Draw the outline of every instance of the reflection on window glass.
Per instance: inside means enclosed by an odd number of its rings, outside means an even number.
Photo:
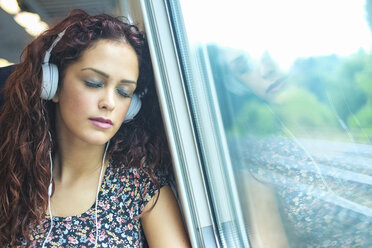
[[[206,50],[206,66],[211,68],[212,75],[209,79],[215,86],[225,134],[228,141],[230,155],[241,202],[241,207],[252,247],[372,247],[372,57],[371,52],[372,0],[340,1],[280,1],[236,1],[232,4],[213,2],[213,8],[209,8],[206,22],[213,27],[201,34],[200,24],[208,8],[199,10],[200,16],[190,11],[195,1],[181,1],[190,46]]]

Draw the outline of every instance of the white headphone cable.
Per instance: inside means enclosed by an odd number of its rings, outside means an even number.
[[[95,205],[95,215],[96,235],[94,248],[95,247],[97,246],[98,238],[98,234],[99,230],[98,225],[98,208],[97,210],[98,202],[98,197],[104,170],[104,164],[108,148],[110,141],[108,141],[106,145],[105,150],[103,156],[100,174],[99,179],[96,196]],[[52,177],[53,169],[53,162],[51,152],[49,152],[50,164],[51,174],[50,183],[48,189],[48,206],[50,218],[50,227],[42,246],[42,248],[46,248],[45,247],[47,240],[50,235],[54,225],[52,212],[51,209],[51,202],[50,200],[52,192],[52,185],[53,175]]]
[[[54,223],[53,221],[53,217],[51,209],[51,202],[50,200],[52,192],[52,188],[53,174],[52,176],[53,170],[53,162],[51,152],[49,152],[50,166],[51,175],[50,179],[50,183],[48,189],[48,205],[50,220],[50,225],[48,233],[43,243],[42,248],[44,248],[48,238],[51,233],[51,232],[53,228]],[[48,131],[49,135],[51,134]]]
[[[95,246],[93,247],[96,247],[98,242],[98,234],[99,230],[98,225],[98,205],[98,198],[101,184],[103,175],[104,167],[104,166],[106,155],[110,141],[111,140],[109,140],[106,145],[102,160],[102,162],[100,174],[98,184],[96,196],[95,207],[95,219],[96,231]]]

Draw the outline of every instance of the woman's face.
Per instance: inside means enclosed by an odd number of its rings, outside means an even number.
[[[240,51],[232,49],[225,53],[225,56],[229,64],[230,69],[238,79],[248,86],[250,90],[258,96],[263,99],[270,101],[274,99],[278,91],[281,89],[286,78],[276,62],[271,59],[270,55],[266,53],[258,60],[254,60],[245,53]]]
[[[66,140],[68,142],[81,141],[88,144],[101,145],[111,139],[121,126],[129,107],[132,95],[136,88],[136,84],[139,73],[139,66],[137,56],[134,50],[130,45],[123,42],[107,40],[102,39],[98,41],[91,47],[84,51],[80,59],[67,67],[65,73],[63,81],[60,85],[56,95],[52,100],[56,103],[56,126],[58,138]]]

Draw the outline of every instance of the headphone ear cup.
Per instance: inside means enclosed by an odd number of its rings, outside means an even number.
[[[141,100],[137,94],[133,94],[130,105],[124,120],[124,124],[126,122],[128,122],[134,118],[137,115],[141,108],[142,104]]]
[[[45,100],[50,100],[55,96],[58,86],[59,75],[57,66],[53,64],[45,63],[43,64],[42,65],[42,89],[41,98]]]

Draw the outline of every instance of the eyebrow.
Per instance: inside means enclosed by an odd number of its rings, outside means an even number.
[[[102,76],[106,78],[109,78],[109,75],[99,70],[89,67],[85,68],[83,68],[82,71],[89,70],[90,70],[96,73],[101,75]],[[126,83],[137,84],[137,82],[131,80],[123,79],[119,81],[121,82],[119,83]]]

